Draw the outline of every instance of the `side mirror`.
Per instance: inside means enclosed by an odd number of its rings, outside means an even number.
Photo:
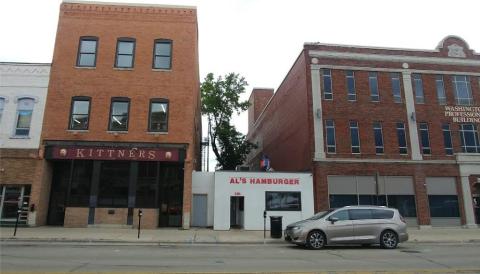
[[[333,224],[339,220],[337,217],[331,217],[328,219],[331,223],[332,224]]]

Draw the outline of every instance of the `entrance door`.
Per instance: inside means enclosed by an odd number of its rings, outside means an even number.
[[[63,226],[64,222],[65,211],[66,203],[66,199],[70,177],[71,162],[55,162],[53,169],[53,175],[50,196],[50,201],[47,222],[48,225],[52,225]]]
[[[244,224],[244,197],[242,196],[233,196],[231,197],[230,208],[230,227],[233,228],[243,228]]]
[[[203,194],[194,194],[193,197],[193,215],[192,226],[199,227],[206,227],[207,225],[208,201],[207,195]]]

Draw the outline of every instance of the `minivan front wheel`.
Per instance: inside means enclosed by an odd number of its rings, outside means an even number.
[[[383,231],[380,236],[380,244],[382,248],[389,249],[394,249],[397,247],[398,243],[398,238],[397,234],[393,231],[389,230],[385,230],[387,231]]]
[[[306,244],[307,247],[313,249],[319,249],[323,248],[326,243],[326,239],[324,234],[322,232],[318,231],[313,231],[308,234]]]

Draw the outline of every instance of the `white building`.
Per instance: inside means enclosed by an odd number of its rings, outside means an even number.
[[[38,152],[50,71],[50,64],[24,63],[10,63],[0,62],[0,225],[9,225],[15,222],[18,208],[22,210],[19,220],[20,225],[35,225],[36,201],[31,200],[32,193],[40,190],[32,189],[33,179],[36,175],[37,166],[40,162]]]
[[[282,216],[282,230],[289,224],[310,217],[314,214],[313,188],[312,177],[310,173],[255,172],[254,172],[219,171],[221,172],[194,172],[192,180],[192,226],[203,227],[212,227],[216,230],[228,230],[232,228],[239,228],[247,230],[264,230],[264,211],[266,211],[266,229],[270,231],[270,216]]]

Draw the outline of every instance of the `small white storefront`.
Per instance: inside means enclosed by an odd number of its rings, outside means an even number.
[[[270,230],[270,216],[282,216],[282,223],[283,229],[289,224],[310,217],[314,214],[313,181],[310,173],[253,172],[252,172],[193,172],[192,189],[192,226],[207,227],[212,227],[216,230],[228,230],[232,228],[239,228],[247,230],[263,230],[264,226],[263,212],[267,211],[266,229]]]

